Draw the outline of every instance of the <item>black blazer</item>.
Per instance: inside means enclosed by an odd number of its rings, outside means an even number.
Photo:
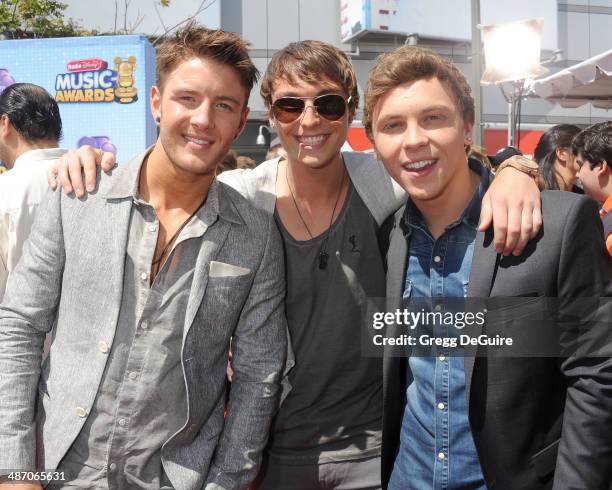
[[[466,391],[470,424],[487,487],[500,490],[541,489],[554,488],[607,490],[612,479],[612,358],[515,358],[475,357],[475,348],[465,356]],[[494,251],[490,233],[477,233],[468,294],[475,298],[533,296],[567,298],[612,296],[612,266],[602,240],[602,226],[594,202],[583,196],[557,191],[544,191],[542,195],[543,227],[538,236],[529,243],[520,257],[501,257]],[[399,445],[399,436],[406,399],[406,359],[392,356],[392,348],[385,348],[383,384],[384,407],[383,422],[382,473],[383,487],[387,487]],[[403,207],[380,230],[388,232],[388,253],[387,296],[389,309],[401,308],[408,244],[402,228]],[[606,319],[612,319],[608,310]]]

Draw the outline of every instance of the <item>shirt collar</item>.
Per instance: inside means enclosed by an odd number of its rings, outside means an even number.
[[[137,198],[138,194],[138,188],[140,169],[145,159],[152,150],[153,147],[149,147],[146,151],[124,164],[118,166],[112,170],[114,178],[110,181],[107,190],[101,190],[101,195],[107,199],[114,199]]]
[[[480,183],[470,202],[459,219],[445,228],[451,229],[463,223],[475,229],[477,228],[479,223],[482,199],[490,183],[492,175],[489,170],[484,167],[482,163],[472,157],[468,161],[469,169],[480,176]],[[401,220],[400,226],[403,231],[405,236],[409,236],[413,228],[420,228],[427,231],[427,226],[420,211],[413,202],[409,199],[406,204],[405,211]]]
[[[140,170],[145,159],[154,147],[150,147],[144,152],[125,164],[121,165],[112,172],[118,172],[106,192],[100,193],[107,199],[123,199],[130,198],[136,201],[140,198],[138,192]],[[209,226],[216,220],[218,216],[228,221],[240,224],[244,222],[234,206],[231,199],[215,177],[209,187],[205,205],[200,208],[196,214],[196,216],[204,225]]]
[[[28,151],[20,155],[15,161],[13,167],[14,168],[25,165],[32,164],[42,161],[59,159],[68,150],[60,148],[47,148],[45,149],[36,149]]]

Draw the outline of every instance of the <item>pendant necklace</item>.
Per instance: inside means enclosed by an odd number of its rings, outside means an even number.
[[[337,196],[333,208],[330,219],[330,222],[321,245],[318,256],[318,267],[322,270],[326,269],[329,259],[329,254],[327,251],[327,245],[335,213],[343,187],[345,175],[345,169],[343,165],[341,180]],[[311,239],[315,238],[314,237],[301,213],[288,177],[289,164],[288,161],[285,174],[286,182],[290,192],[295,208],[302,223]]]

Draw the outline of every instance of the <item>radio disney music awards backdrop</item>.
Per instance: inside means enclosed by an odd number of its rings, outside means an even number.
[[[149,98],[151,86],[155,84],[155,50],[146,37],[138,35],[44,39],[8,40],[0,42],[0,92],[13,83],[26,82],[42,86],[53,96],[58,103],[63,124],[63,136],[60,147],[75,148],[86,144],[115,153],[119,162],[126,162],[156,140],[156,127],[149,111]]]

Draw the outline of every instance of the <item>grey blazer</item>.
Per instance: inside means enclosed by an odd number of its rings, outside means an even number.
[[[488,488],[503,490],[552,488],[563,489],[607,490],[612,476],[612,362],[609,357],[590,358],[578,355],[566,358],[540,357],[475,357],[484,352],[473,347],[465,352],[465,378],[469,420],[481,465]],[[581,297],[588,301],[612,296],[612,265],[603,245],[601,226],[595,203],[584,196],[558,191],[542,192],[543,229],[528,245],[521,256],[501,258],[493,249],[491,232],[477,234],[467,296],[474,298],[513,297],[556,297],[569,302]],[[397,357],[393,348],[385,348],[383,384],[384,407],[383,424],[382,478],[385,489],[389,480],[398,448],[408,380],[406,357]],[[403,207],[382,227],[389,232],[387,291],[389,312],[401,307],[409,242],[402,229]],[[609,301],[603,300],[608,322],[612,320]],[[603,332],[609,345],[609,335]]]
[[[94,401],[108,356],[97,347],[100,340],[112,345],[122,294],[123,272],[132,199],[112,197],[113,175],[101,175],[98,191],[81,200],[50,191],[43,202],[22,259],[11,277],[0,313],[0,470],[55,469],[79,432]],[[270,421],[278,401],[278,387],[286,353],[286,323],[284,311],[284,262],[280,237],[271,216],[256,209],[230,187],[219,184],[219,220],[203,235],[185,318],[181,356],[188,397],[188,418],[182,428],[162,447],[162,461],[173,486],[178,489],[198,489],[207,484],[229,489],[242,488],[255,476],[268,435]],[[227,415],[224,419],[227,354],[232,337],[234,375]],[[49,357],[40,371],[43,338],[56,323]],[[116,175],[142,160],[145,154],[112,172]]]

